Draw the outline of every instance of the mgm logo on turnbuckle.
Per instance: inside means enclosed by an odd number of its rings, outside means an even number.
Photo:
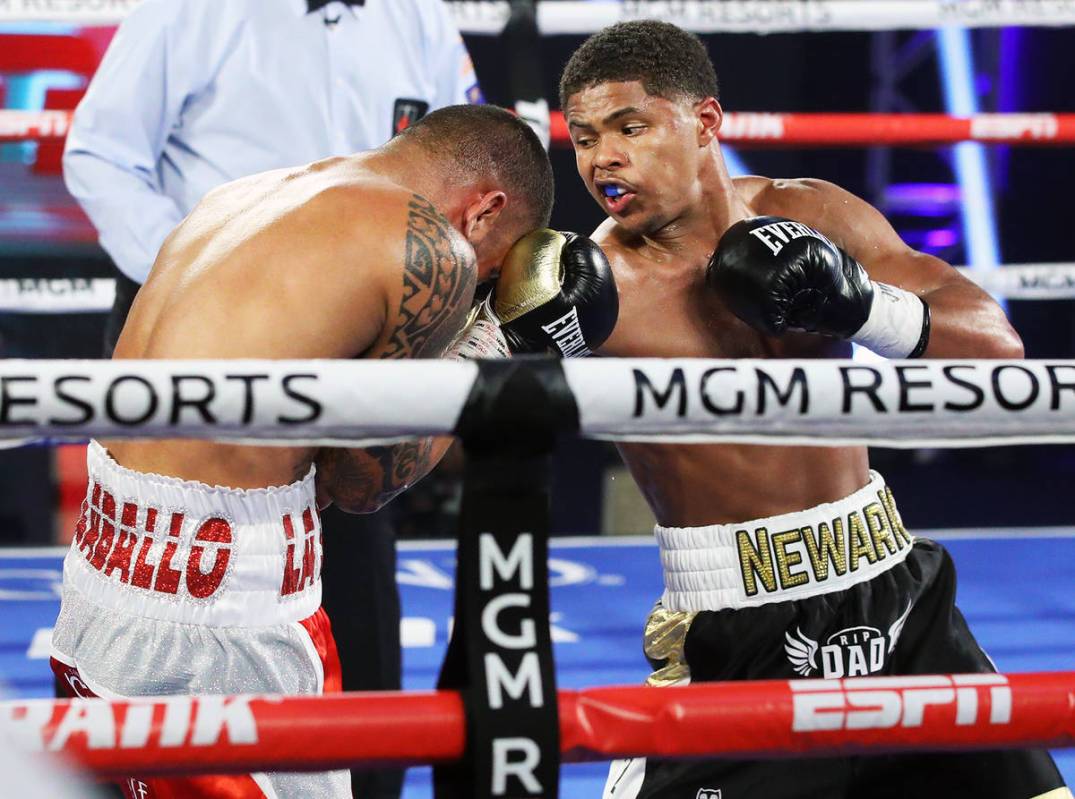
[[[824,645],[806,635],[797,627],[794,636],[786,631],[785,652],[796,673],[803,677],[809,677],[818,672],[826,679],[863,676],[878,673],[883,670],[888,656],[894,649],[913,604],[909,603],[907,608],[884,635],[878,628],[862,625],[843,629],[829,636]]]

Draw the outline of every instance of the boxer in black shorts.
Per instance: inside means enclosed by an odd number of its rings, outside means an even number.
[[[955,572],[949,555],[935,542],[918,538],[902,562],[852,587],[806,598],[720,611],[668,611],[658,604],[647,623],[646,649],[655,670],[649,681],[653,685],[709,681],[993,672],[993,664],[975,641],[955,603]],[[867,797],[871,799],[904,799],[908,797],[1043,797],[1059,799],[1070,797],[1048,753],[1042,750],[960,752],[841,758],[749,761],[736,760],[676,761],[633,759],[613,763],[605,793],[610,799],[628,797],[702,799],[721,797]]]
[[[699,39],[664,22],[619,23],[592,36],[571,57],[561,78],[561,100],[583,182],[608,216],[594,235],[610,260],[619,292],[619,323],[598,354],[632,357],[847,358],[853,341],[889,358],[1021,358],[1022,342],[991,298],[945,263],[908,247],[876,209],[832,183],[728,176],[718,140],[723,116],[713,67]],[[994,671],[954,606],[954,570],[942,547],[907,534],[882,476],[870,471],[866,447],[620,444],[620,452],[656,517],[666,589],[647,626],[647,653],[655,662],[654,685],[688,681]],[[614,799],[969,796],[1014,799],[1071,797],[1047,752],[1016,751],[799,761],[681,763],[637,760],[614,764],[604,795]]]

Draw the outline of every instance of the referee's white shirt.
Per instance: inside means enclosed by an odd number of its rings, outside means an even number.
[[[122,23],[75,114],[64,154],[65,183],[97,228],[101,244],[124,274],[143,283],[164,239],[206,192],[218,185],[249,174],[373,148],[389,140],[414,101],[432,108],[481,100],[471,60],[442,0],[367,0],[360,7],[335,2],[308,14],[306,0],[143,0]]]

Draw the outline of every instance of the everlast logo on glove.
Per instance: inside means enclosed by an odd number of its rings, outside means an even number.
[[[584,236],[539,228],[521,238],[508,253],[493,293],[493,309],[502,324],[502,330],[513,353],[548,353],[565,357],[585,357],[606,341],[614,329],[618,316],[618,295],[610,265],[599,246]]]
[[[827,241],[821,234],[804,224],[790,220],[784,220],[752,229],[748,232],[763,243],[772,251],[773,255],[779,254],[785,244],[792,240],[803,237],[812,237]]]
[[[400,98],[395,100],[391,136],[395,136],[402,132],[425,115],[429,108],[429,103],[421,100],[404,98]]]
[[[552,340],[564,357],[585,357],[592,354],[586,343],[579,321],[577,308],[572,308],[567,314],[547,325],[542,325],[542,330],[550,334]]]

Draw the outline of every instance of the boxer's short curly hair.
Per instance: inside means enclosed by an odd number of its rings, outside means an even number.
[[[709,97],[718,97],[718,81],[714,68],[704,45],[698,37],[669,23],[652,20],[619,23],[606,28],[588,38],[572,55],[565,66],[560,83],[561,108],[565,107],[569,98],[579,91],[601,83],[639,81],[648,94],[669,99],[685,98],[696,101]]]
[[[455,175],[462,181],[473,175],[486,175],[509,195],[509,207],[514,206],[516,220],[525,231],[547,226],[550,220],[554,189],[552,167],[544,146],[530,127],[512,113],[493,105],[454,105],[433,111],[404,130],[397,138],[415,143],[442,163],[449,162]]]

